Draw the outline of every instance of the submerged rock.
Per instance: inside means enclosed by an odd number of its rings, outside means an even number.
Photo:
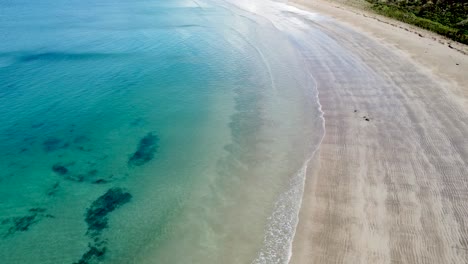
[[[37,223],[37,218],[36,220],[37,214],[33,214],[31,215],[20,217],[16,217],[12,219],[12,221],[13,225],[9,228],[8,233],[8,234],[12,234],[17,232],[20,231],[27,231],[31,225]]]
[[[132,195],[121,188],[111,188],[104,194],[96,199],[87,210],[85,216],[85,220],[88,225],[87,235],[92,239],[92,243],[88,244],[88,249],[82,256],[79,261],[73,264],[86,264],[101,263],[103,260],[107,250],[106,245],[107,240],[103,240],[101,234],[103,229],[108,228],[108,214],[131,200]]]
[[[55,164],[52,166],[52,170],[56,173],[63,176],[64,175],[66,175],[69,171],[65,166],[57,164]]]
[[[91,183],[96,184],[105,184],[110,182],[107,180],[102,179],[98,179],[94,181]]]
[[[66,148],[70,145],[67,143],[63,143],[62,140],[59,139],[54,137],[53,137],[46,139],[43,143],[43,148],[45,152],[52,152],[61,149]]]
[[[61,176],[63,176],[64,179],[76,182],[91,182],[96,181],[97,175],[98,177],[99,172],[97,169],[93,169],[91,168],[88,172],[84,173],[77,173],[78,170],[75,166],[74,168],[75,162],[70,162],[68,163],[57,163],[52,166],[52,171]],[[96,164],[88,162],[88,167],[92,167],[96,165]],[[110,181],[110,179],[103,179],[101,176],[97,179],[102,179],[108,181]]]
[[[57,182],[47,191],[47,195],[50,196],[54,196],[57,192],[60,185],[60,184],[61,183]]]
[[[101,245],[93,245],[89,244],[88,246],[89,248],[87,252],[83,254],[83,255],[79,261],[74,263],[75,264],[81,264],[100,263],[105,255],[107,248]]]
[[[46,210],[45,208],[32,208],[28,210],[29,214],[24,216],[14,217],[8,218],[1,221],[1,225],[10,225],[6,234],[6,236],[12,235],[18,232],[24,232],[29,230],[31,226],[39,222],[45,217],[54,217],[48,214],[45,214]]]
[[[144,119],[140,118],[137,118],[133,120],[130,124],[130,126],[142,126],[140,125],[144,124]]]
[[[85,216],[85,220],[88,225],[88,230],[87,234],[91,236],[95,236],[100,234],[102,230],[108,227],[108,214],[123,205],[127,203],[131,200],[131,194],[127,192],[120,188],[110,188],[105,194],[101,196],[91,204],[90,208],[88,208]]]
[[[148,133],[146,136],[141,139],[137,148],[137,149],[133,155],[129,158],[128,163],[131,166],[139,166],[143,165],[153,159],[154,155],[154,154],[157,150],[159,139],[159,138],[151,133]]]
[[[33,208],[29,209],[29,212],[38,213],[42,213],[46,211],[46,209],[44,208]]]

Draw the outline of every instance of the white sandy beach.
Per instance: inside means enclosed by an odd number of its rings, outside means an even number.
[[[295,5],[334,19],[309,24],[335,41],[332,45],[319,41],[314,42],[314,51],[308,59],[318,84],[319,98],[324,112],[326,135],[309,169],[299,221],[293,245],[292,264],[359,263],[468,263],[468,63],[467,48],[425,31],[333,2],[297,0]]]

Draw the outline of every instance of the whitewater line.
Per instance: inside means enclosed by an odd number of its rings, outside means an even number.
[[[297,213],[297,220],[294,229],[292,238],[290,243],[287,261],[285,264],[289,264],[290,261],[292,256],[292,246],[297,231],[297,227],[299,222],[299,216],[302,206],[303,198],[304,196],[305,184],[307,176],[307,172],[308,164],[315,156],[321,145],[326,134],[326,128],[325,123],[326,121],[324,116],[325,112],[323,111],[319,96],[318,84],[315,78],[309,70],[308,71],[310,76],[314,82],[315,83],[315,87],[316,95],[315,97],[317,102],[319,106],[318,109],[320,113],[320,119],[322,119],[322,126],[323,132],[321,137],[316,147],[313,151],[309,159],[305,162],[304,166],[304,174],[302,188],[302,193],[301,197],[299,201],[299,209]]]

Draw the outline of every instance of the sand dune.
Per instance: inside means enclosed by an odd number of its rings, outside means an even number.
[[[409,31],[318,1],[308,6],[314,11],[331,15],[337,19],[308,22],[305,57],[317,82],[324,113],[326,132],[323,142],[309,170],[299,222],[294,242],[291,264],[321,263],[468,263],[468,63],[467,56],[430,37],[422,37]],[[309,1],[298,1],[305,5]]]

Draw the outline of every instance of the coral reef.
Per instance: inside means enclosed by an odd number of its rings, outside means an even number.
[[[91,236],[95,236],[100,234],[102,230],[108,227],[108,214],[110,213],[119,207],[127,203],[131,200],[132,195],[124,190],[120,188],[111,188],[104,194],[94,201],[88,209],[85,216],[85,220],[88,225],[88,230],[87,234]]]
[[[139,166],[143,165],[153,159],[155,151],[156,152],[157,151],[159,139],[158,136],[151,134],[153,133],[148,133],[146,136],[141,139],[138,145],[137,149],[133,155],[129,158],[128,163],[131,166]]]

